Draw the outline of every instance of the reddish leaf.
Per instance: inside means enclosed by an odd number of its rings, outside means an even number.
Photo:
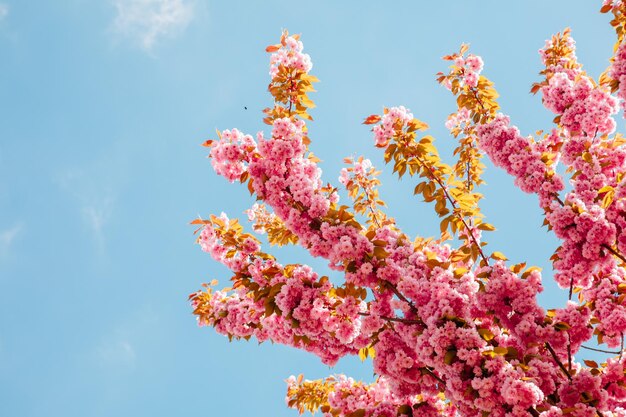
[[[204,224],[210,224],[211,222],[210,220],[206,220],[198,218],[199,219],[195,219],[189,223],[193,225]]]
[[[363,123],[364,124],[369,125],[378,123],[381,119],[382,118],[378,115],[371,115],[365,119]]]

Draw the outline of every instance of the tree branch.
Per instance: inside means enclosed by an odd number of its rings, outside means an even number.
[[[556,353],[552,347],[549,342],[545,342],[545,346],[552,356],[554,360],[557,364],[563,373],[565,374],[569,381],[572,381],[572,377],[568,370],[567,370],[563,364],[558,358],[556,354]]]
[[[625,257],[619,252],[614,249],[610,246],[606,244],[602,244],[601,246],[606,249],[621,260],[626,264],[626,257]]]
[[[489,262],[484,254],[480,245],[477,241],[470,228],[464,218],[461,214],[456,212],[457,207],[456,202],[448,192],[446,187],[442,182],[440,178],[434,173],[432,167],[422,161],[417,155],[413,155],[418,161],[423,166],[427,168],[430,172],[433,180],[436,181],[442,190],[446,198],[452,206],[456,215],[460,219],[464,226],[472,242],[476,247],[481,257],[487,266]]]
[[[406,324],[416,324],[425,325],[423,321],[420,319],[407,319],[394,317],[380,316],[380,318],[386,321],[395,322]],[[371,314],[370,313],[366,313],[360,312],[359,315],[364,317],[371,316]]]
[[[612,351],[595,348],[590,347],[583,345],[580,346],[580,347],[588,350],[593,351],[610,354],[621,354],[621,350],[620,352],[616,351]]]

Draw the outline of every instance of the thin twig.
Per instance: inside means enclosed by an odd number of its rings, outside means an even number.
[[[557,192],[553,192],[555,193],[552,193],[553,197],[559,202],[561,206],[564,206],[564,202],[561,199],[558,193]]]
[[[625,263],[626,263],[626,257],[625,257],[619,252],[614,249],[610,246],[606,244],[602,244],[601,246],[606,249],[621,260]]]
[[[387,288],[391,290],[398,298],[408,304],[413,311],[417,313],[417,309],[411,301],[409,300],[401,293],[399,291],[391,282],[387,280],[383,280],[383,282]]]
[[[574,279],[573,274],[570,280],[569,293],[568,300],[570,300],[572,299],[573,289],[573,283]]]
[[[424,325],[423,321],[419,319],[407,319],[394,317],[380,316],[380,318],[386,321],[396,322],[406,324],[417,324]],[[358,315],[366,317],[367,316],[371,316],[371,314],[362,312],[361,311]]]
[[[571,337],[568,331],[567,333],[568,342],[567,346],[568,362],[568,369],[571,373],[572,366],[572,362],[571,343]]]
[[[425,366],[425,367],[421,368],[423,369],[431,376],[437,380],[441,385],[442,383],[442,388],[445,388],[446,384],[445,381],[435,374],[430,368]]]
[[[451,197],[446,188],[439,177],[435,174],[432,168],[421,160],[417,155],[412,155],[417,159],[420,164],[428,169],[431,173],[432,179],[436,181],[442,190],[446,198],[450,203],[455,210],[453,210],[457,216],[463,224],[470,238],[477,249],[481,257],[487,266],[489,262],[484,254],[480,245],[477,241],[469,226],[462,215],[456,212],[457,205],[455,200]]]
[[[563,373],[565,374],[569,381],[572,381],[572,377],[568,370],[567,370],[563,364],[558,358],[556,354],[556,353],[548,341],[547,343],[546,341],[545,346],[550,353],[557,364]]]
[[[620,352],[616,351],[612,351],[595,348],[590,347],[583,345],[581,345],[581,349],[582,348],[593,351],[610,354],[621,354],[621,350]]]

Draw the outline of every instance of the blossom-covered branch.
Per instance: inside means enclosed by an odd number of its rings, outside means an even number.
[[[247,212],[256,233],[266,233],[271,244],[298,244],[345,276],[343,282],[335,285],[303,264],[284,265],[260,249],[259,241],[226,215],[193,221],[201,227],[198,242],[205,251],[232,271],[233,287],[214,292],[212,284],[190,296],[198,322],[232,338],[270,340],[310,351],[331,365],[347,354],[371,358],[377,379],[370,385],[340,375],[317,381],[289,378],[287,404],[301,412],[321,410],[325,417],[435,416],[552,417],[626,416],[626,383],[622,353],[602,363],[576,361],[581,348],[594,334],[611,348],[621,347],[626,324],[626,286],[623,260],[626,247],[625,180],[626,142],[614,131],[618,100],[610,94],[612,87],[588,77],[576,59],[573,40],[567,30],[549,40],[541,54],[546,69],[532,91],[541,93],[545,107],[556,114],[556,128],[537,139],[523,136],[499,110],[495,85],[482,74],[484,62],[464,45],[459,52],[443,58],[452,62],[449,73],[437,77],[457,98],[458,111],[448,117],[447,126],[459,143],[452,166],[442,161],[431,136],[417,136],[428,127],[402,106],[385,108],[382,115],[370,115],[364,122],[373,126],[375,145],[383,149],[395,172],[421,178],[415,189],[441,218],[439,239],[409,239],[385,213],[378,192],[378,172],[366,158],[349,159],[339,178],[353,204],[340,206],[337,187],[323,183],[317,158],[310,152],[307,122],[311,120],[312,64],[298,36],[282,35],[280,43],[270,46],[270,91],[275,103],[263,112],[272,132],[253,137],[234,129],[222,131],[215,141],[207,141],[214,170],[231,182],[247,183],[248,190],[260,201]],[[496,228],[485,222],[479,208],[483,152],[497,166],[507,171],[523,191],[537,194],[548,226],[562,242],[552,258],[557,283],[579,297],[561,308],[545,311],[536,301],[542,289],[540,269],[524,264],[509,265],[501,252],[486,253],[481,234]],[[565,164],[573,189],[561,198],[566,182],[557,172],[558,163]],[[612,74],[620,78],[619,50]]]

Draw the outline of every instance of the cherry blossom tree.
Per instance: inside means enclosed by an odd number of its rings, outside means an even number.
[[[206,142],[215,171],[230,181],[245,183],[258,202],[246,212],[255,232],[265,234],[272,245],[300,245],[315,257],[326,258],[331,269],[343,273],[344,281],[336,285],[304,264],[283,264],[261,249],[260,241],[224,214],[197,220],[200,247],[232,271],[232,288],[214,290],[215,281],[189,296],[199,323],[233,339],[273,341],[311,352],[331,366],[348,354],[372,358],[376,381],[368,385],[339,374],[320,380],[288,379],[287,404],[301,412],[321,410],[325,417],[457,416],[626,417],[626,358],[623,354],[626,322],[626,139],[616,131],[615,118],[626,98],[626,2],[605,0],[601,12],[612,14],[617,40],[609,68],[595,81],[577,60],[574,41],[567,29],[548,40],[539,52],[545,68],[531,91],[541,96],[544,106],[555,115],[553,130],[525,137],[500,110],[493,83],[483,75],[483,60],[463,45],[458,52],[442,58],[450,64],[448,73],[439,73],[436,80],[454,95],[459,109],[448,117],[446,126],[458,143],[453,166],[442,161],[425,124],[403,107],[386,108],[363,121],[372,127],[374,143],[399,177],[408,176],[416,183],[414,192],[433,205],[441,223],[439,238],[409,238],[386,213],[378,192],[378,172],[366,158],[347,158],[338,179],[352,201],[340,205],[337,187],[322,182],[317,160],[309,150],[307,127],[316,77],[310,74],[312,64],[298,36],[284,32],[278,44],[269,46],[271,81],[268,88],[275,105],[263,111],[271,132],[253,137],[235,129],[218,132],[219,139]],[[483,156],[515,178],[515,185],[525,192],[536,194],[547,226],[561,242],[551,258],[556,282],[570,297],[564,307],[545,311],[536,301],[543,284],[539,267],[508,263],[505,254],[491,250],[482,235],[495,230],[480,211],[481,195],[475,190],[482,184]],[[604,363],[575,360],[581,348],[601,350],[608,357]]]

